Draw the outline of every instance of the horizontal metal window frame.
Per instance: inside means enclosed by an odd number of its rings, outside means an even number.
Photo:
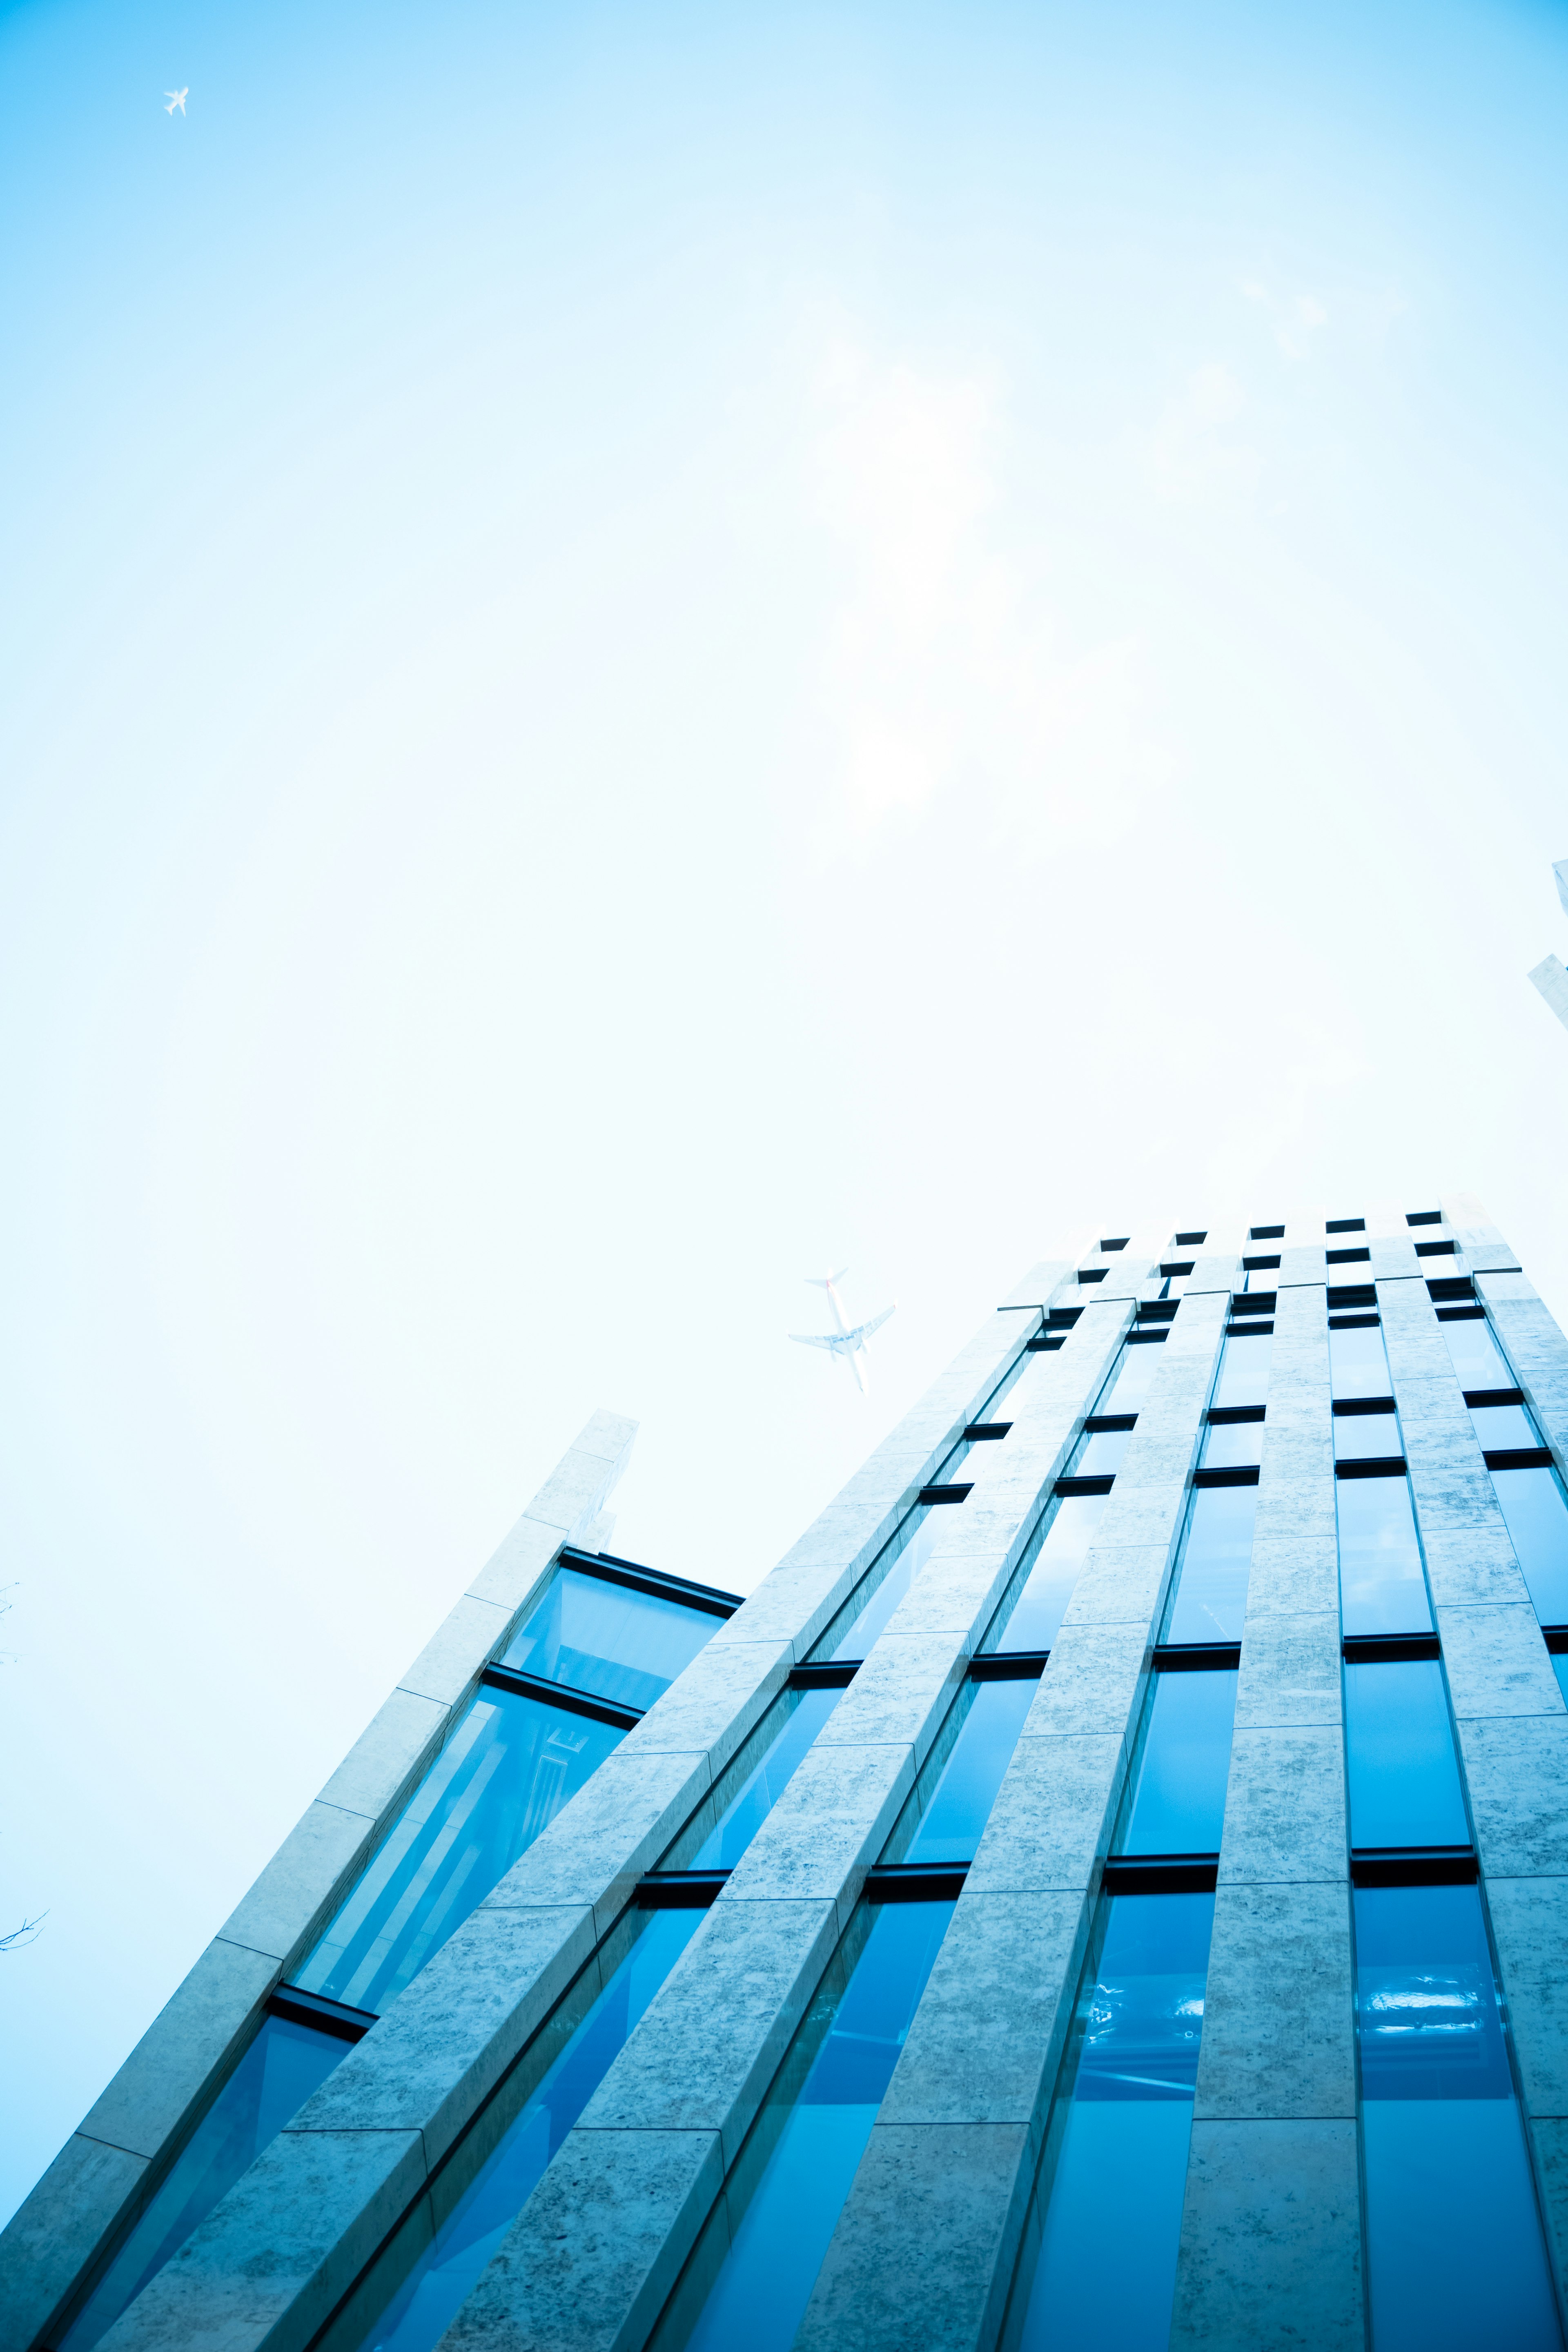
[[[1338,1478],[1347,1479],[1389,1477],[1405,1477],[1407,1474],[1407,1462],[1403,1455],[1379,1457],[1352,1458],[1335,1462],[1335,1474]]]
[[[1468,1276],[1428,1278],[1426,1284],[1430,1297],[1435,1304],[1475,1299],[1473,1280]]]
[[[634,1900],[637,1907],[645,1909],[684,1909],[710,1907],[731,1874],[729,1869],[681,1871],[656,1871],[645,1874],[637,1885]]]
[[[1418,1242],[1414,1244],[1415,1254],[1418,1258],[1457,1254],[1457,1243],[1451,1238],[1444,1240],[1425,1242]]]
[[[1100,1283],[1106,1278],[1109,1269],[1102,1267],[1084,1267],[1077,1270],[1077,1279],[1079,1285],[1093,1285]]]
[[[1213,1893],[1217,1887],[1218,1853],[1150,1856],[1115,1856],[1105,1861],[1100,1891],[1106,1895],[1182,1893]]]
[[[379,2013],[357,2009],[285,1983],[278,1986],[267,2000],[266,2013],[294,2023],[303,2024],[351,2043],[358,2042],[379,2020]]]
[[[1196,1469],[1193,1475],[1193,1485],[1197,1488],[1235,1487],[1255,1486],[1259,1483],[1260,1468],[1258,1465],[1237,1465]]]
[[[1327,1304],[1331,1313],[1375,1308],[1377,1301],[1374,1284],[1330,1286],[1327,1291]]]
[[[1123,1345],[1163,1343],[1168,1335],[1163,1328],[1157,1327],[1129,1329],[1124,1338]]]
[[[1342,1642],[1342,1654],[1344,1664],[1380,1664],[1439,1659],[1441,1655],[1440,1639],[1435,1632],[1403,1635],[1377,1635],[1344,1636]]]
[[[1087,1434],[1118,1433],[1130,1431],[1136,1425],[1137,1416],[1134,1412],[1122,1414],[1093,1415],[1087,1418],[1082,1427]]]
[[[1179,1248],[1198,1247],[1206,1244],[1207,1234],[1206,1231],[1201,1232],[1176,1233],[1173,1237],[1173,1245]]]
[[[1102,1238],[1098,1244],[1102,1253],[1117,1253],[1125,1250],[1131,1236]]]
[[[1283,1240],[1286,1229],[1283,1224],[1249,1228],[1248,1238],[1253,1241]]]
[[[1050,1308],[1047,1314],[1047,1327],[1053,1330],[1066,1331],[1075,1327],[1083,1311],[1082,1307],[1057,1306]]]
[[[628,1730],[642,1720],[644,1710],[634,1709],[585,1692],[492,1661],[479,1675],[479,1687],[501,1690],[556,1706],[563,1711],[602,1722]]]
[[[1026,1350],[1032,1352],[1056,1351],[1063,1346],[1065,1335],[1059,1334],[1055,1335],[1040,1334],[1029,1339],[1026,1343]]]
[[[723,1619],[732,1616],[742,1604],[742,1597],[606,1555],[588,1553],[566,1545],[558,1556],[560,1565],[610,1583],[645,1592],[652,1597],[674,1601]]]
[[[1194,1270],[1194,1260],[1163,1262],[1159,1269],[1161,1276],[1165,1278],[1184,1278],[1191,1276]]]
[[[1244,1256],[1241,1262],[1245,1271],[1249,1272],[1278,1270],[1281,1267],[1281,1257],[1278,1255]]]
[[[1358,1217],[1325,1221],[1325,1234],[1331,1235],[1352,1233],[1364,1233],[1366,1229],[1365,1218]]]
[[[1110,1495],[1114,1482],[1113,1474],[1079,1476],[1063,1476],[1054,1481],[1053,1493],[1059,1498]]]
[[[1371,1263],[1371,1248],[1363,1247],[1337,1250],[1331,1249],[1325,1252],[1325,1263],[1330,1265],[1347,1265]]]
[[[1464,1402],[1472,1411],[1523,1405],[1525,1401],[1522,1391],[1515,1387],[1492,1390],[1479,1390],[1464,1392]]]
[[[964,1441],[971,1443],[994,1442],[1002,1440],[1008,1434],[1013,1425],[1011,1421],[1000,1422],[979,1422],[969,1424],[963,1433]]]
[[[1176,1316],[1181,1301],[1177,1300],[1153,1300],[1139,1302],[1136,1310],[1137,1320],[1142,1324],[1168,1323]]]
[[[1278,1290],[1269,1292],[1258,1291],[1254,1292],[1232,1293],[1231,1316],[1243,1318],[1272,1316],[1277,1312]]]
[[[1549,1654],[1555,1655],[1568,1655],[1568,1624],[1542,1627],[1542,1632],[1545,1646]]]
[[[1275,1327],[1272,1318],[1261,1318],[1255,1322],[1229,1322],[1226,1327],[1226,1336],[1271,1336]]]
[[[1426,1212],[1407,1213],[1405,1220],[1407,1227],[1414,1228],[1444,1222],[1441,1209]]]
[[[868,1903],[956,1900],[962,1892],[971,1865],[964,1863],[953,1864],[877,1864],[867,1872],[862,1893]]]
[[[1436,1307],[1436,1319],[1440,1321],[1476,1320],[1486,1320],[1486,1309],[1479,1304]]]
[[[1339,1399],[1332,1401],[1331,1412],[1336,1417],[1387,1416],[1394,1414],[1397,1409],[1396,1401],[1392,1395],[1386,1397]]]
[[[1228,1426],[1264,1423],[1268,1408],[1260,1403],[1237,1406],[1210,1408],[1205,1414],[1205,1424],[1209,1426]]]
[[[1330,1330],[1380,1328],[1380,1317],[1376,1312],[1365,1313],[1348,1312],[1340,1314],[1331,1312],[1328,1318]]]
[[[786,1687],[797,1690],[815,1690],[848,1687],[864,1660],[827,1660],[823,1662],[803,1664],[793,1668],[787,1677]]]
[[[934,1507],[962,1505],[973,1490],[973,1482],[948,1482],[930,1485],[921,1489],[916,1498],[919,1504]]]
[[[1507,1471],[1552,1467],[1553,1458],[1549,1447],[1499,1449],[1485,1450],[1483,1457],[1489,1471]]]
[[[1011,1680],[1039,1679],[1050,1657],[1048,1649],[1028,1652],[994,1652],[973,1657],[967,1669],[966,1679],[977,1683]]]
[[[1205,1671],[1216,1672],[1239,1670],[1242,1645],[1238,1643],[1157,1644],[1152,1654],[1152,1669],[1157,1673]]]
[[[1352,1885],[1364,1888],[1476,1884],[1479,1877],[1479,1865],[1474,1848],[1469,1845],[1351,1849],[1350,1870]]]

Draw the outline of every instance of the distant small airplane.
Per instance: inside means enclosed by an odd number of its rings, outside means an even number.
[[[867,1355],[867,1340],[896,1312],[896,1303],[867,1321],[852,1328],[847,1326],[836,1286],[848,1269],[844,1268],[826,1277],[807,1277],[814,1286],[825,1288],[837,1328],[834,1333],[820,1335],[790,1334],[792,1340],[826,1349],[837,1359],[847,1362],[863,1393],[868,1385],[860,1360]]]
[[[164,110],[172,115],[177,107],[184,116],[185,112],[185,101],[188,95],[188,86],[177,91],[165,91],[165,97],[168,102]]]

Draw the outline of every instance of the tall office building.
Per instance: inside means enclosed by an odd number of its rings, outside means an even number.
[[[604,1555],[600,1514],[632,1428],[598,1415],[122,2069],[0,2241],[0,2335],[8,2347],[111,2352],[927,2352],[927,2347],[1352,2347],[1406,2352],[1559,2347],[1568,2253],[1568,1346],[1478,1203],[1466,1198],[1238,1231],[1104,1237],[1077,1263],[1037,1266],[746,1602]]]

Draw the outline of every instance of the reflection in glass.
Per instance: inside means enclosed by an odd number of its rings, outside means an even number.
[[[319,2352],[431,2352],[473,2288],[551,2160],[705,1917],[700,1910],[631,1911],[622,1934],[636,1937],[616,1966],[611,1954],[587,1970],[450,2164],[435,2178],[429,2196],[395,2235],[369,2279],[319,2346]]]
[[[1515,1552],[1541,1624],[1568,1623],[1568,1510],[1554,1471],[1548,1466],[1535,1469],[1491,1472],[1491,1477]]]
[[[1469,1837],[1439,1663],[1436,1659],[1347,1664],[1344,1671],[1345,1718],[1352,1845],[1357,1847],[1466,1844]]]
[[[901,1858],[914,1863],[968,1862],[973,1857],[999,1786],[1039,1685],[1033,1678],[979,1683],[973,1685],[972,1702],[911,1842]]]
[[[1353,1896],[1370,2300],[1377,2352],[1472,2352],[1497,2345],[1519,2352],[1559,2352],[1560,2336],[1478,1890],[1461,1886],[1355,1890]]]
[[[1479,1441],[1485,1451],[1538,1447],[1541,1441],[1531,1417],[1522,1404],[1471,1408],[1471,1417]]]
[[[1430,1631],[1431,1618],[1405,1476],[1396,1475],[1336,1479],[1342,1631],[1347,1636]]]
[[[1333,1416],[1332,1425],[1336,1460],[1363,1459],[1400,1456],[1403,1453],[1403,1441],[1397,1414],[1391,1406],[1387,1412]]]
[[[1561,1692],[1568,1704],[1568,1654],[1552,1654],[1551,1663]]]
[[[1261,1421],[1205,1426],[1200,1455],[1200,1467],[1208,1468],[1260,1465],[1265,1425]]]
[[[682,1867],[703,1869],[733,1868],[842,1696],[842,1689],[826,1689],[790,1694],[796,1701],[774,1739],[726,1805],[714,1829]]]
[[[1258,1488],[1248,1486],[1197,1487],[1193,1493],[1174,1594],[1163,1639],[1171,1643],[1241,1640]]]
[[[268,2016],[71,2326],[59,2340],[59,2352],[88,2352],[179,2248],[348,2052],[348,2041],[279,2018]]]
[[[1392,1391],[1381,1327],[1375,1320],[1359,1328],[1335,1328],[1331,1324],[1330,1343],[1332,1397],[1336,1400],[1389,1396]]]
[[[653,2340],[654,2352],[689,2345],[697,2352],[784,2352],[792,2344],[953,1907],[951,1901],[862,1906],[815,1998]]]
[[[1138,1339],[1125,1343],[1094,1409],[1096,1416],[1139,1412],[1146,1402],[1163,1359],[1160,1351],[1166,1340],[1163,1332],[1158,1339]]]
[[[1213,1895],[1117,1895],[1101,1906],[1100,1951],[1088,1966],[1048,2132],[1047,2152],[1003,2337],[1005,2352],[1058,2352],[1058,2347],[1094,2347],[1094,2352],[1164,2352],[1169,2336],[1214,1905]]]
[[[1225,1339],[1218,1379],[1209,1404],[1214,1408],[1227,1408],[1266,1403],[1272,1340],[1270,1334],[1231,1334]]]
[[[932,1507],[914,1512],[891,1542],[897,1548],[891,1562],[867,1602],[826,1654],[832,1659],[860,1659],[868,1653],[928,1560],[936,1535]],[[867,1578],[876,1575],[875,1562]]]
[[[1442,1319],[1439,1326],[1462,1389],[1468,1391],[1506,1388],[1518,1385],[1496,1341],[1484,1309],[1455,1319]]]
[[[505,1664],[643,1712],[649,1708],[720,1627],[721,1616],[563,1567],[504,1654]]]
[[[995,1645],[1005,1652],[1048,1650],[1056,1638],[1108,1497],[1079,1496],[1060,1498],[1023,1588]]]
[[[1114,1475],[1120,1466],[1132,1432],[1123,1431],[1085,1432],[1068,1465],[1069,1475],[1076,1476]]]
[[[481,1689],[296,1979],[302,1987],[360,2009],[382,2012],[491,1889],[625,1736],[622,1728],[488,1685]]]
[[[1131,1855],[1218,1853],[1221,1838],[1238,1678],[1235,1670],[1167,1671],[1155,1675],[1142,1749],[1133,1776],[1126,1828],[1119,1850]]]

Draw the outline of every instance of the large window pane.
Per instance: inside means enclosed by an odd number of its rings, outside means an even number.
[[[581,1979],[412,2216],[395,2235],[374,2269],[320,2346],[321,2352],[431,2352],[468,2296],[548,2165],[706,1915],[698,1909],[630,1913],[611,1950]]]
[[[1174,1595],[1163,1639],[1173,1643],[1239,1640],[1242,1634],[1258,1492],[1257,1486],[1196,1488],[1193,1494]]]
[[[912,1514],[890,1543],[891,1561],[864,1605],[836,1638],[831,1636],[826,1654],[832,1659],[863,1659],[926,1564],[935,1538],[934,1509],[956,1507],[938,1505]],[[877,1562],[868,1572],[868,1579],[879,1573]]]
[[[987,1681],[973,1685],[973,1699],[912,1840],[901,1858],[913,1863],[967,1862],[973,1858],[1025,1720],[1040,1685],[1035,1679]]]
[[[1373,1320],[1360,1328],[1330,1328],[1331,1392],[1334,1400],[1387,1396],[1393,1392],[1380,1324]]]
[[[863,1906],[831,1964],[652,2342],[656,2352],[689,2345],[695,2352],[786,2352],[794,2339],[949,1919],[951,1902]]]
[[[1200,1454],[1200,1466],[1207,1468],[1260,1465],[1265,1426],[1261,1420],[1208,1425],[1205,1430]]]
[[[1467,1843],[1469,1838],[1440,1665],[1436,1659],[1348,1664],[1344,1671],[1348,1774],[1352,1843],[1356,1848]]]
[[[1558,2352],[1561,2341],[1478,1892],[1474,1887],[1356,1889],[1354,1898],[1369,2284],[1373,2340],[1378,2352]]]
[[[1458,1318],[1441,1320],[1439,1326],[1462,1389],[1468,1391],[1506,1388],[1517,1385],[1494,1337],[1484,1311]]]
[[[1142,1338],[1126,1341],[1094,1409],[1097,1416],[1139,1412],[1147,1400],[1163,1360],[1161,1350],[1166,1340],[1163,1331],[1157,1339]]]
[[[994,1646],[1005,1652],[1048,1650],[1055,1640],[1108,1498],[1100,1496],[1068,1496],[1059,1500],[1021,1591]]]
[[[1068,1465],[1069,1475],[1114,1475],[1119,1469],[1132,1433],[1129,1430],[1088,1432],[1081,1438]]]
[[[59,2342],[59,2352],[88,2352],[165,2263],[347,2053],[349,2042],[280,2018],[268,2017],[143,2212],[84,2307]]]
[[[722,1620],[717,1615],[568,1569],[562,1569],[505,1654],[506,1664],[643,1712],[650,1706],[716,1632]]]
[[[1431,1620],[1406,1481],[1403,1475],[1336,1479],[1342,1631],[1347,1636],[1430,1631]]]
[[[682,1866],[699,1869],[728,1869],[735,1866],[844,1694],[840,1689],[826,1689],[790,1694],[795,1702],[773,1740],[725,1804],[715,1827]]]
[[[1471,1418],[1479,1441],[1485,1451],[1533,1448],[1540,1444],[1539,1433],[1523,1405],[1510,1405],[1471,1408]]]
[[[1272,1340],[1270,1334],[1231,1334],[1224,1341],[1219,1374],[1210,1403],[1215,1408],[1230,1408],[1266,1403]]]
[[[381,2012],[484,1897],[625,1735],[622,1729],[532,1699],[486,1686],[461,1719],[402,1815],[299,1974],[301,1986],[354,2007]]]
[[[1335,1460],[1347,1460],[1400,1456],[1403,1453],[1403,1441],[1397,1413],[1392,1408],[1386,1412],[1334,1415],[1332,1422]]]
[[[1235,1671],[1195,1672],[1179,1671],[1157,1674],[1128,1807],[1127,1827],[1120,1849],[1130,1854],[1216,1853],[1220,1846],[1238,1678]]]
[[[1112,1897],[1102,1906],[1100,1948],[1086,1970],[1067,2062],[1051,2119],[1046,2157],[1003,2339],[1009,2352],[1165,2352],[1169,2336],[1214,1906],[1213,1895],[1138,1895]]]
[[[1568,1509],[1553,1470],[1545,1468],[1492,1472],[1492,1479],[1514,1549],[1540,1622],[1543,1624],[1568,1623]]]

